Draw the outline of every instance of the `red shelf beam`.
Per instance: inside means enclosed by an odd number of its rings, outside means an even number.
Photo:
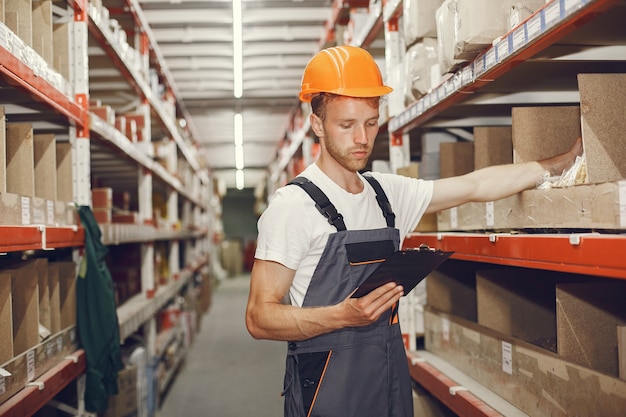
[[[4,417],[26,417],[31,416],[40,409],[71,382],[84,372],[86,368],[86,362],[84,350],[80,350],[73,353],[71,358],[65,359],[38,378],[34,381],[44,385],[31,385],[27,386],[5,402],[0,405],[0,415]]]
[[[81,247],[84,243],[85,235],[84,228],[80,227],[76,228],[72,227],[46,227],[46,239],[45,243],[47,248],[76,247]]]
[[[0,252],[11,252],[25,250],[35,250],[43,248],[42,233],[38,226],[0,226]]]
[[[613,278],[626,279],[626,235],[610,235],[593,233],[587,234],[552,234],[530,235],[454,233],[432,234],[411,234],[405,240],[403,246],[407,248],[415,248],[422,244],[445,251],[454,251],[453,259],[564,272]]]
[[[416,354],[411,352],[407,352],[407,358],[409,365],[409,371],[412,379],[421,385],[450,409],[460,416],[467,417],[502,417],[502,414],[492,408],[481,400],[474,396],[471,392],[464,389],[459,389],[459,385],[454,381],[443,374],[423,360]]]
[[[596,0],[589,3],[582,9],[566,21],[551,29],[515,54],[507,58],[500,64],[482,74],[480,79],[442,100],[434,106],[401,126],[391,133],[407,132],[425,123],[459,102],[468,98],[474,92],[510,71],[514,67],[522,63],[561,39],[573,31],[621,2],[617,0]]]
[[[36,100],[45,103],[59,113],[65,116],[82,126],[87,118],[87,113],[77,104],[73,102],[64,94],[53,87],[41,77],[34,74],[33,70],[18,59],[4,48],[0,46],[0,74],[11,84],[24,90]]]

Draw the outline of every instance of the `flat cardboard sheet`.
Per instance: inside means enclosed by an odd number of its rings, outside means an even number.
[[[451,256],[454,252],[445,252],[438,250],[420,248],[416,249],[395,252],[386,259],[380,262],[380,264],[373,272],[359,287],[352,296],[352,298],[359,298],[367,294],[373,290],[389,282],[395,282],[403,286],[405,295],[409,293],[413,288],[435,269]]]

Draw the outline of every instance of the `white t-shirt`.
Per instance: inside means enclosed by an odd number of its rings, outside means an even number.
[[[337,231],[315,207],[315,203],[308,194],[298,186],[290,185],[277,190],[258,222],[258,238],[255,256],[257,259],[274,261],[296,271],[290,291],[291,304],[301,306],[312,276],[327,242],[329,235]],[[307,178],[323,191],[343,217],[347,230],[366,230],[386,227],[386,221],[375,197],[375,191],[363,177],[359,175],[365,186],[360,194],[351,194],[336,184],[313,163],[300,175]],[[395,175],[372,172],[372,176],[379,181],[389,200],[393,211],[396,216],[395,227],[399,229],[401,242],[408,233],[414,230],[432,199],[433,182]]]

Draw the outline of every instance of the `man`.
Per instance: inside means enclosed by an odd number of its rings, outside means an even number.
[[[312,103],[311,128],[320,139],[321,153],[317,161],[306,169],[297,181],[278,190],[259,221],[258,247],[252,272],[246,318],[248,330],[254,338],[289,341],[284,388],[285,416],[362,417],[413,417],[411,383],[397,316],[397,306],[404,288],[393,283],[386,284],[360,298],[351,298],[351,294],[372,271],[374,261],[401,247],[401,241],[417,224],[424,213],[436,212],[471,201],[493,201],[534,186],[545,171],[557,173],[570,166],[581,149],[580,141],[567,153],[544,161],[485,168],[460,177],[427,181],[380,173],[360,174],[370,156],[378,130],[379,98],[392,90],[384,85],[378,67],[369,53],[361,48],[343,46],[323,50],[311,60],[304,71],[300,100]]]

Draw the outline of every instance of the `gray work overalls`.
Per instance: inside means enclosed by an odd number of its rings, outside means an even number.
[[[405,350],[398,322],[396,306],[374,323],[365,327],[345,328],[307,340],[289,343],[284,387],[285,417],[413,417],[412,389]],[[377,200],[387,221],[387,228],[368,230],[346,230],[342,217],[321,190],[307,179],[299,177],[291,182],[302,187],[314,200],[319,211],[337,228],[337,232],[330,235],[312,278],[303,302],[303,307],[325,306],[338,304],[351,294],[376,267],[370,261],[384,258],[399,247],[399,233],[395,226],[395,217],[385,194],[377,181],[367,176],[377,195]]]

